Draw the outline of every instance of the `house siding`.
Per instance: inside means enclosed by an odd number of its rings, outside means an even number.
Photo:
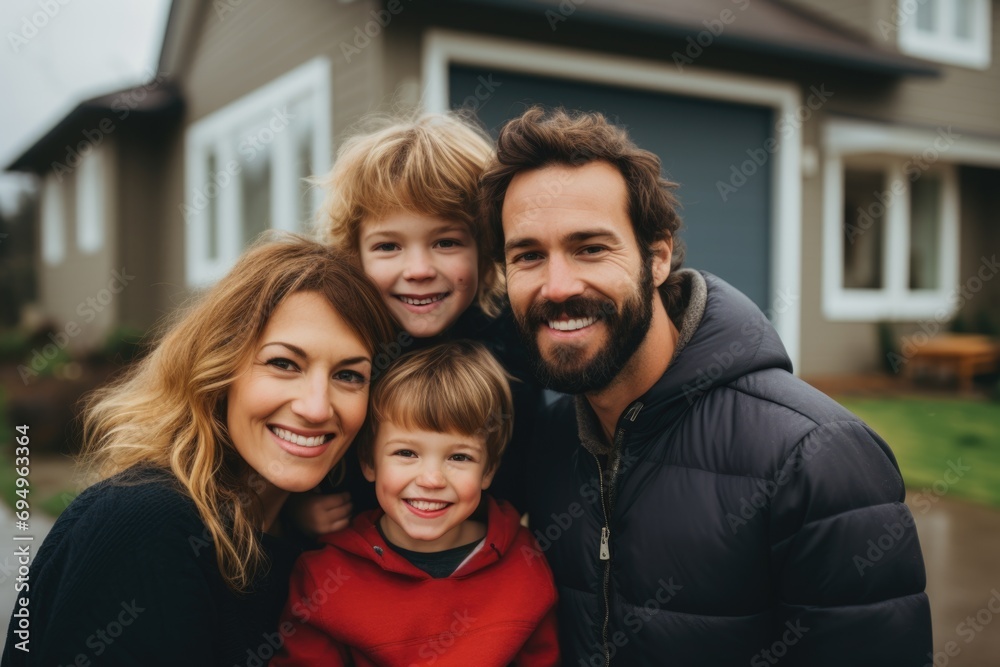
[[[824,199],[822,169],[817,169],[816,173],[803,178],[802,239],[802,277],[800,347],[800,366],[798,372],[803,376],[835,375],[847,372],[870,372],[878,369],[880,364],[876,326],[866,322],[835,322],[827,320],[822,312],[823,223],[823,207]],[[822,117],[804,127],[803,141],[806,146],[821,146],[820,136]]]
[[[884,369],[883,351],[879,339],[878,324],[870,322],[830,321],[822,314],[822,181],[818,177],[804,180],[803,233],[803,288],[801,352],[801,374],[805,377],[875,372]],[[958,286],[961,306],[955,316],[965,328],[992,328],[994,336],[1000,334],[1000,276],[979,269],[993,265],[988,261],[1000,253],[1000,230],[996,223],[996,211],[1000,209],[1000,170],[964,167],[959,170],[960,222]],[[894,322],[890,324],[897,344],[921,331],[925,334],[943,333],[953,328],[952,320],[942,321],[930,316],[921,320]],[[897,370],[904,373],[907,360]]]
[[[380,3],[363,2],[346,5],[322,0],[293,0],[279,4],[258,0],[246,0],[221,18],[212,9],[206,10],[201,35],[196,39],[190,72],[183,76],[185,98],[189,103],[186,123],[190,124],[244,96],[318,55],[326,55],[332,63],[333,117],[332,134],[335,138],[380,100],[382,93],[382,54],[385,29],[380,28],[367,44],[356,52],[355,42],[365,44],[355,31],[364,30]]]
[[[357,28],[363,32],[380,4],[374,1],[345,4],[319,0],[291,0],[279,4],[260,0],[245,0],[221,17],[210,5],[205,8],[200,33],[192,37],[189,71],[178,74],[187,106],[182,127],[164,153],[166,194],[163,272],[168,284],[182,287],[165,295],[164,310],[176,307],[186,284],[185,223],[181,207],[185,200],[185,131],[190,125],[250,93],[319,55],[326,55],[331,63],[331,154],[335,154],[340,139],[358,119],[377,105],[383,96],[382,67],[385,29],[368,29],[374,35],[367,44],[357,37]],[[364,48],[356,49],[355,38]]]
[[[952,126],[963,131],[988,137],[1000,137],[1000,51],[1000,2],[993,1],[991,12],[991,61],[989,69],[981,70],[929,61],[942,72],[940,77],[914,77],[901,79],[898,83],[887,82],[882,91],[871,94],[869,90],[860,89],[843,96],[831,107],[843,113],[888,122],[921,126]],[[890,50],[898,50],[899,20],[897,9],[898,3],[887,0],[847,0],[837,3],[830,3],[823,0],[789,0],[790,3],[857,33],[866,35],[871,44]]]
[[[79,170],[74,168],[70,174],[63,174],[63,204],[65,232],[65,256],[59,264],[49,265],[39,258],[39,295],[48,316],[58,331],[67,333],[66,344],[73,351],[91,349],[103,342],[109,332],[117,324],[122,295],[105,291],[111,280],[117,257],[117,225],[116,196],[118,167],[115,158],[117,142],[115,137],[108,137],[102,147],[106,177],[102,181],[105,210],[103,241],[99,249],[92,253],[80,252],[77,237],[77,198]]]
[[[895,89],[886,102],[883,113],[899,122],[928,126],[951,126],[969,133],[1000,139],[1000,47],[1000,3],[994,2],[992,6],[991,49],[992,53],[989,69],[980,70],[950,65],[941,64],[942,76],[938,79],[913,78],[902,81]]]
[[[1000,336],[1000,275],[996,275],[996,259],[1000,254],[1000,226],[997,221],[1000,208],[1000,169],[968,168],[960,169],[962,218],[959,288],[967,302],[957,315],[964,325]]]
[[[170,274],[164,265],[164,258],[170,256],[168,239],[175,233],[166,222],[178,208],[167,194],[171,192],[168,150],[176,131],[174,124],[164,126],[133,128],[122,132],[117,153],[117,226],[120,231],[115,268],[125,268],[133,280],[121,296],[118,323],[129,328],[146,329],[173,310],[176,304],[172,298],[176,293],[180,276]]]
[[[868,36],[873,42],[878,43],[879,32],[877,17],[890,14],[889,4],[888,0],[844,0],[840,2],[832,3],[827,0],[786,0],[787,5],[796,6],[817,17],[828,21],[850,30],[858,34]]]
[[[829,78],[829,87],[837,92],[823,111],[890,124],[929,128],[951,128],[954,133],[965,136],[1000,137],[1000,15],[1000,3],[992,3],[992,60],[987,71],[935,63],[942,75],[936,78],[910,77],[897,82],[853,80],[834,76]],[[800,374],[808,376],[872,372],[883,369],[883,355],[876,323],[829,321],[822,314],[822,224],[823,206],[822,173],[803,181],[803,250],[801,348]],[[995,214],[1000,198],[995,193],[1000,185],[1000,170],[962,168],[959,173],[960,195],[959,285],[964,285],[978,272],[984,252],[988,259],[993,251],[1000,251],[1000,233],[996,232]],[[898,34],[894,23],[896,3],[881,1],[822,3],[818,0],[794,0],[794,3],[833,20],[850,29],[868,33],[871,43],[895,50]],[[970,324],[982,319],[978,312],[999,309],[1000,280],[990,282],[958,312],[958,317]],[[892,326],[899,340],[921,329],[934,329],[931,322],[894,322]],[[820,146],[819,138],[806,131],[804,144]],[[941,330],[949,329],[951,323],[940,323]],[[940,160],[948,161],[946,150]]]
[[[991,61],[988,69],[982,70],[929,61],[931,65],[940,70],[940,77],[906,77],[896,82],[884,81],[874,90],[864,87],[851,87],[831,105],[831,109],[846,114],[884,122],[925,127],[952,126],[961,132],[993,138],[1000,138],[1000,56],[1000,2],[993,2],[991,13]],[[896,4],[880,1],[838,3],[820,8],[820,0],[795,0],[796,4],[805,5],[836,19],[844,26],[854,29],[867,26],[871,43],[887,49],[897,49],[898,35]],[[860,5],[867,5],[870,11],[866,19]]]

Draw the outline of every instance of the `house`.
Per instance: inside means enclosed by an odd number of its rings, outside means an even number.
[[[430,111],[466,106],[492,129],[533,102],[602,111],[628,128],[637,143],[660,154],[668,177],[680,183],[689,266],[710,270],[738,286],[769,314],[801,375],[871,371],[883,365],[877,325],[892,321],[911,346],[961,316],[1000,312],[996,258],[1000,235],[994,212],[1000,209],[1000,9],[991,0],[882,1],[758,0],[645,1],[639,0],[388,0],[384,2],[339,0],[174,0],[157,73],[149,85],[84,103],[8,167],[43,177],[40,272],[42,303],[58,320],[82,325],[76,344],[93,343],[119,322],[145,327],[172,310],[188,291],[210,284],[228,269],[248,240],[267,227],[304,230],[320,198],[301,179],[328,170],[339,139],[368,111],[421,103]],[[106,292],[109,302],[93,323],[79,322],[82,303]],[[102,136],[73,169],[58,159]],[[114,295],[106,283],[127,269],[130,283]]]

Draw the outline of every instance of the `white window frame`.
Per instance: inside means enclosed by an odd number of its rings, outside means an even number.
[[[824,309],[830,319],[878,321],[887,320],[914,320],[932,317],[943,309],[950,315],[953,302],[950,297],[957,284],[959,215],[957,175],[953,164],[934,165],[920,174],[920,178],[933,173],[942,179],[942,190],[938,244],[939,254],[939,287],[933,290],[913,290],[909,288],[910,213],[911,179],[907,174],[906,163],[909,158],[887,155],[867,158],[861,163],[847,157],[828,163],[827,183],[831,206],[830,221],[824,246],[824,261],[831,271],[830,291],[824,302]],[[882,194],[886,211],[883,218],[885,235],[882,263],[882,289],[847,288],[843,286],[844,218],[844,192],[843,179],[845,170],[855,166],[881,170],[885,175],[885,188]]]
[[[823,270],[822,311],[827,320],[844,321],[915,321],[927,318],[948,319],[955,314],[958,301],[954,296],[959,284],[959,241],[960,219],[957,164],[1000,168],[1000,141],[963,134],[950,127],[931,130],[844,119],[826,121],[823,131],[824,162],[823,211]],[[931,291],[912,291],[907,288],[909,237],[909,216],[889,213],[886,221],[891,234],[885,245],[887,253],[884,263],[888,277],[895,271],[899,276],[881,290],[844,289],[843,284],[843,210],[844,200],[843,177],[845,163],[864,156],[878,156],[894,165],[898,175],[908,182],[904,166],[910,160],[924,159],[946,176],[942,194],[946,212],[941,221],[942,260],[940,264],[939,289]],[[909,192],[895,198],[908,208]]]
[[[94,147],[83,159],[77,171],[76,188],[76,240],[78,249],[84,254],[92,254],[100,251],[104,243],[108,212],[107,199],[111,182],[109,153],[104,146]]]
[[[65,193],[66,187],[61,178],[50,172],[45,175],[42,186],[43,193],[42,200],[41,223],[41,253],[44,262],[49,265],[57,265],[64,261],[66,254],[66,220]]]
[[[772,178],[771,259],[770,290],[774,296],[773,323],[795,368],[799,369],[801,281],[802,123],[789,122],[803,103],[799,86],[784,81],[695,68],[681,72],[670,62],[655,61],[592,51],[434,28],[426,31],[423,40],[423,106],[432,113],[449,109],[449,67],[452,63],[499,68],[510,71],[703,98],[772,107],[776,124],[786,128],[774,134],[777,140]],[[779,294],[791,294],[791,300],[783,299]]]
[[[899,41],[899,50],[914,56],[977,69],[988,69],[991,58],[991,0],[972,0],[972,35],[969,41],[959,40],[955,35],[955,26],[956,0],[937,0],[933,32],[926,32],[919,29],[917,24],[916,9],[918,4],[923,4],[927,0],[914,0],[898,3]]]
[[[236,184],[215,188],[216,196],[204,198],[210,176],[207,172],[209,154],[217,155],[216,172],[225,172],[232,161],[238,162],[236,152],[241,139],[236,133],[240,127],[274,115],[292,100],[311,94],[311,118],[314,123],[310,173],[320,175],[330,169],[332,113],[331,68],[328,57],[318,56],[191,125],[186,134],[185,159],[186,279],[190,287],[201,287],[210,285],[225,275],[245,248],[241,245],[240,190]],[[301,185],[298,178],[288,177],[295,173],[294,132],[275,132],[272,151],[270,220],[274,228],[302,232],[293,216]],[[210,255],[208,207],[217,209],[218,241],[217,256],[213,259]],[[313,189],[311,196],[312,210],[317,210],[322,200],[322,192]],[[238,183],[238,174],[230,178]]]

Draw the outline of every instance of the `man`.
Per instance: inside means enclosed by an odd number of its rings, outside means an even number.
[[[660,161],[598,115],[535,109],[506,125],[498,138],[498,158],[482,177],[484,212],[501,244],[511,306],[542,383],[572,395],[555,406],[532,452],[530,522],[555,574],[560,595],[560,640],[566,665],[893,665],[924,665],[932,645],[922,557],[898,468],[887,444],[857,418],[795,377],[780,340],[760,310],[734,288],[710,274],[683,269],[672,185],[660,177]]]

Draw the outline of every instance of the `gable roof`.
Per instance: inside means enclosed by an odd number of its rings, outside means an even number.
[[[87,99],[80,103],[45,134],[7,166],[6,170],[42,174],[50,170],[55,162],[64,163],[71,157],[70,148],[80,153],[79,144],[99,144],[104,136],[113,134],[119,124],[125,122],[138,125],[150,120],[160,122],[166,118],[178,116],[183,110],[183,102],[179,92],[173,84],[159,79],[147,84],[124,89]]]
[[[720,22],[720,17],[728,18],[711,43],[741,50],[768,54],[889,76],[938,76],[941,70],[928,63],[873,44],[864,36],[806,11],[774,0],[585,0],[455,0],[452,4],[544,14],[555,26],[564,19],[648,34],[685,38],[707,30],[706,22]]]
[[[172,0],[159,59],[158,71],[165,74],[175,81],[181,78],[186,73],[193,55],[193,41],[203,21],[209,4],[203,0]]]

